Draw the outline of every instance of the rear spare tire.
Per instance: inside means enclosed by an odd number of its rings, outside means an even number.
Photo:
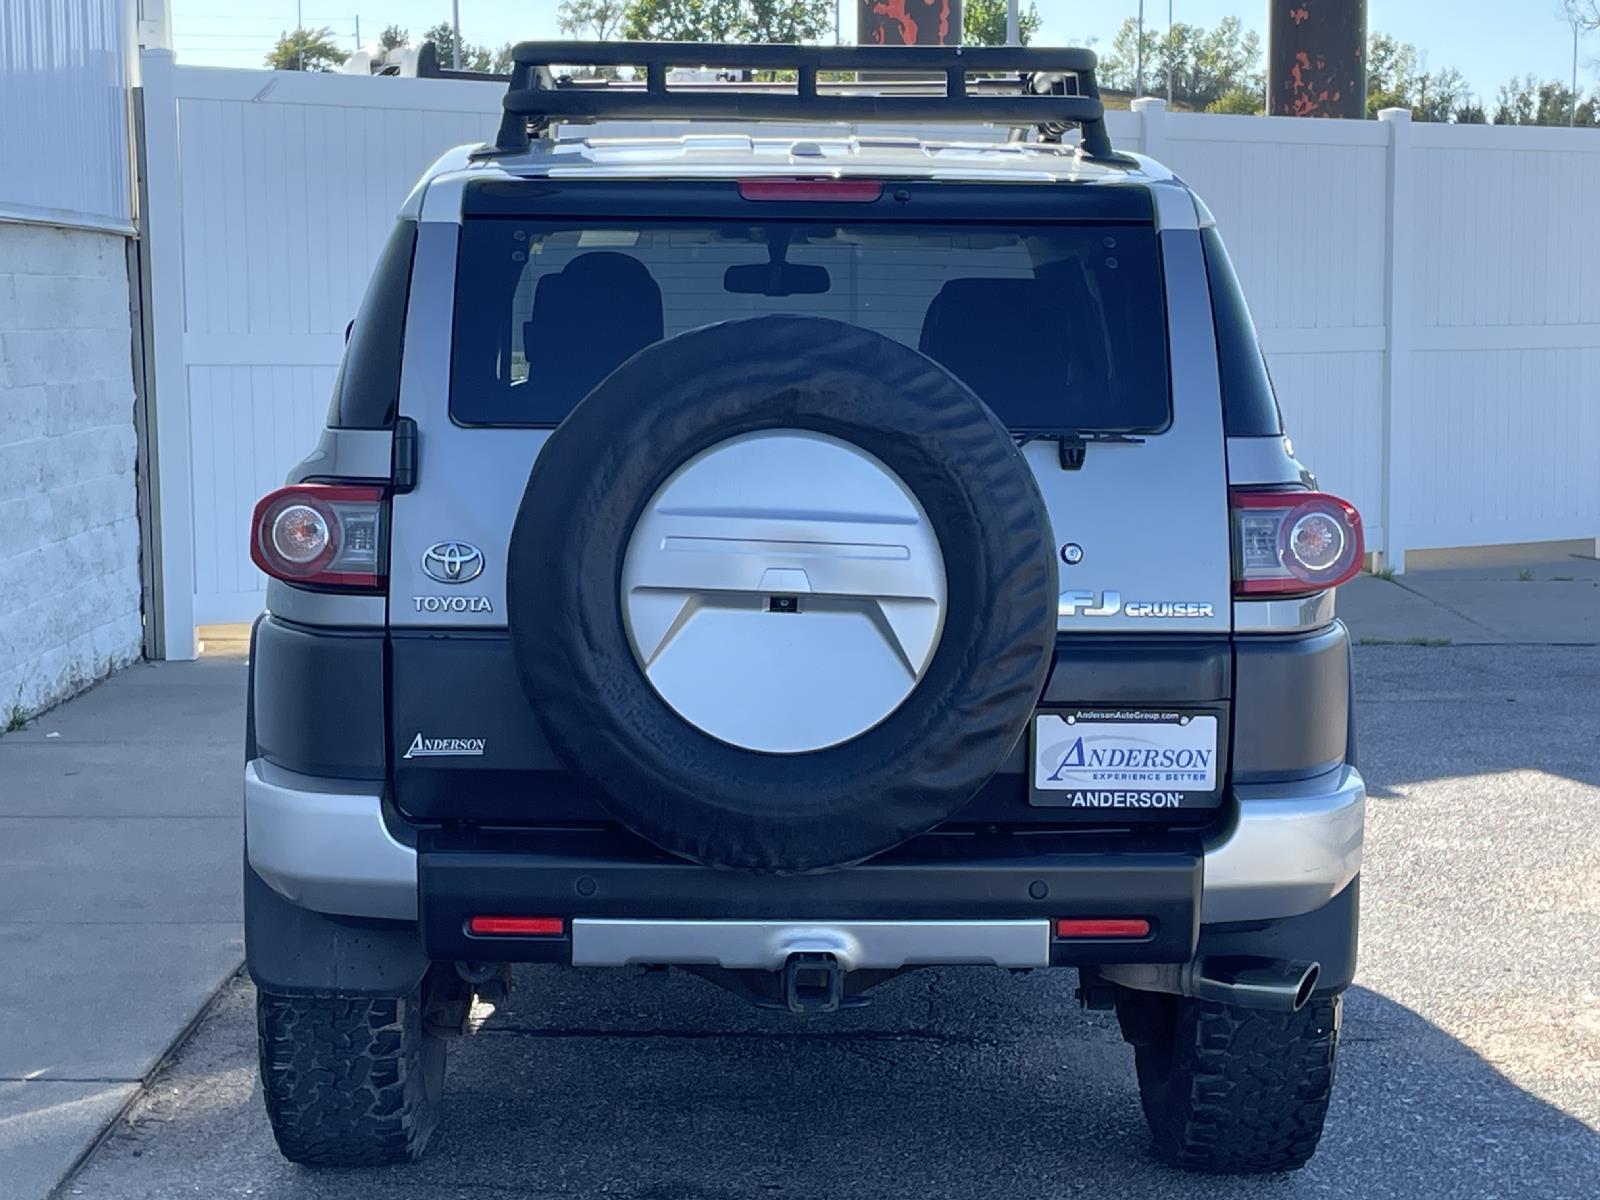
[[[570,768],[595,784],[619,822],[658,845],[702,864],[791,873],[844,865],[883,851],[951,816],[990,778],[1025,730],[1053,656],[1058,588],[1049,522],[1031,472],[1008,430],[963,383],[921,353],[865,329],[821,318],[765,317],[710,326],[647,347],[598,384],[551,436],[535,463],[515,524],[508,563],[508,622],[520,676],[552,744]]]

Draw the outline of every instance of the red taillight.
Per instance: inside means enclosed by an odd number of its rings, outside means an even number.
[[[1294,491],[1265,492],[1236,489],[1231,491],[1234,553],[1234,595],[1243,596],[1317,592],[1344,583],[1361,570],[1364,548],[1361,518],[1356,508],[1338,497],[1318,492]]]
[[[384,585],[383,550],[383,521],[386,490],[379,485],[301,484],[279,489],[262,498],[255,507],[251,531],[251,558],[269,576],[292,583],[350,590],[378,590]]]
[[[555,917],[491,916],[481,915],[469,918],[468,929],[469,934],[484,936],[515,936],[558,937],[563,935],[565,930],[563,918]]]
[[[883,184],[879,181],[848,179],[822,179],[772,178],[740,180],[738,185],[741,198],[750,201],[869,203],[878,200],[882,194]]]
[[[1056,920],[1056,938],[1068,939],[1105,938],[1118,939],[1138,939],[1148,937],[1151,929],[1150,921],[1140,918],[1064,918]]]

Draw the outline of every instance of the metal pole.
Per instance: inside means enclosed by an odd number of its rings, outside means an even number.
[[[297,15],[296,34],[298,46],[298,69],[304,71],[305,67],[304,58],[304,33],[302,9],[302,0],[296,0],[296,11]]]
[[[453,38],[452,55],[453,70],[461,71],[461,38],[459,16],[459,0],[452,0],[452,34]]]
[[[841,4],[842,0],[835,0],[835,37],[836,45],[842,45],[842,25]]]
[[[1175,45],[1173,41],[1173,0],[1169,0],[1168,6],[1167,41],[1167,91],[1166,98],[1169,109],[1173,103],[1174,85],[1174,57]]]
[[[1020,31],[1020,0],[1008,0],[1006,26],[1006,42],[1008,46],[1017,46],[1021,44]]]
[[[355,16],[355,31],[356,51],[359,52],[362,47],[360,28],[360,17],[358,12]]]
[[[1578,103],[1578,65],[1580,25],[1577,19],[1575,10],[1570,10],[1570,17],[1573,35],[1572,80],[1572,91],[1569,112],[1569,128],[1575,127],[1576,110]]]
[[[1141,97],[1144,93],[1144,0],[1139,0],[1137,24],[1136,59],[1136,78],[1135,97]]]

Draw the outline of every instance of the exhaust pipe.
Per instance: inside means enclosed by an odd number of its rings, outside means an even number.
[[[1108,964],[1097,969],[1104,980],[1135,990],[1167,993],[1250,1008],[1288,1013],[1298,1012],[1311,999],[1320,975],[1320,963],[1247,956],[1213,956],[1182,964]]]
[[[1184,966],[1180,972],[1183,995],[1246,1007],[1291,1013],[1299,1011],[1311,998],[1320,974],[1320,963],[1245,957],[1212,957],[1197,960]]]

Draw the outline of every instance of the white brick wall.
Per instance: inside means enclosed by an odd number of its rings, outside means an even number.
[[[130,312],[124,238],[115,234],[0,222],[0,729],[16,709],[31,715],[138,657],[141,641],[139,542],[136,500]]]

